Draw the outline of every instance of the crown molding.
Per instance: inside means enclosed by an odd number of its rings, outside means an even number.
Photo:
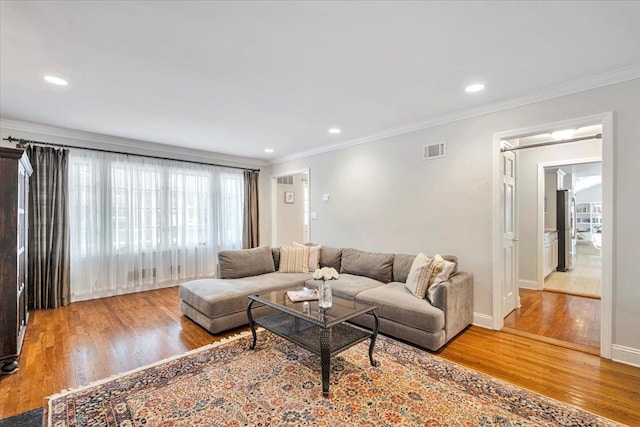
[[[0,118],[0,127],[8,130],[40,134],[46,137],[55,137],[72,139],[79,141],[78,147],[82,148],[82,142],[88,142],[108,145],[118,151],[128,152],[132,154],[152,154],[171,158],[200,161],[204,158],[210,161],[223,162],[231,166],[253,167],[260,166],[268,166],[268,162],[262,159],[258,159],[227,155],[200,150],[120,137],[70,129],[35,123],[9,119]],[[87,149],[95,148],[87,145]]]
[[[427,119],[390,128],[368,136],[322,147],[275,159],[270,162],[272,165],[337,150],[378,140],[413,132],[449,123],[522,106],[542,101],[560,97],[640,78],[640,64],[635,64],[630,66],[572,81],[547,87],[526,95],[455,112],[433,116]]]

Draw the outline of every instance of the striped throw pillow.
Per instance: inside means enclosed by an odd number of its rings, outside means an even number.
[[[319,264],[320,254],[321,245],[310,245],[293,242],[293,247],[302,247],[306,246],[309,247],[309,258],[308,267],[310,272],[314,271],[319,268]]]
[[[430,268],[432,264],[433,259],[426,256],[424,253],[420,252],[415,258],[413,262],[405,285],[412,293],[414,295],[419,298],[425,298],[428,287],[431,270]]]
[[[279,272],[297,273],[309,273],[309,246],[297,247],[282,246],[280,252],[280,259]]]

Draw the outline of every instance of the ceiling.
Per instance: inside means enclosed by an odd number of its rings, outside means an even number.
[[[0,7],[0,113],[3,119],[18,120],[114,136],[268,160],[281,159],[387,133],[393,129],[534,94],[546,89],[640,64],[640,2],[384,2],[263,2],[43,1],[2,1]],[[45,74],[55,74],[70,81],[67,87],[53,86],[42,79]],[[465,93],[464,86],[477,82],[486,83],[486,90],[473,94]],[[343,129],[339,135],[328,134],[330,126]],[[274,148],[273,154],[264,153],[264,148]]]

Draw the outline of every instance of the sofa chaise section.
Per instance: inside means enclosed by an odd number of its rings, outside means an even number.
[[[216,334],[248,323],[246,310],[248,302],[248,296],[263,292],[304,286],[306,280],[310,279],[310,273],[285,273],[273,272],[249,277],[234,279],[203,279],[186,282],[180,286],[179,291],[182,312],[211,333]],[[263,315],[267,307],[259,307],[254,310],[257,316]]]
[[[279,253],[266,246],[238,251],[221,251],[218,255],[218,279],[200,279],[180,284],[179,293],[181,300],[181,310],[185,315],[213,334],[248,324],[246,311],[249,295],[268,291],[300,287],[311,277],[311,273],[281,273],[276,271],[276,264],[279,260]],[[257,307],[254,311],[259,317],[270,310],[266,307]]]

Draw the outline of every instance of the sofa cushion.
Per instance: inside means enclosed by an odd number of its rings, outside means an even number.
[[[411,268],[412,264],[416,257],[416,255],[400,254],[395,254],[394,258],[393,269],[393,281],[398,282],[406,282]]]
[[[343,250],[342,254],[341,273],[351,274],[368,277],[386,283],[393,281],[393,266],[394,254],[377,253],[367,252],[355,249],[348,248]]]
[[[274,263],[275,271],[277,271],[279,270],[280,260],[280,248],[272,248],[271,250]]]
[[[431,266],[434,261],[434,258],[429,258],[421,252],[414,258],[406,283],[406,286],[411,292],[415,296],[419,298],[424,298],[426,294],[431,276],[429,275]]]
[[[324,246],[322,246],[320,250],[320,268],[325,267],[330,267],[334,268],[338,271],[342,270],[341,269],[341,263],[343,248],[335,248]]]
[[[406,282],[411,266],[416,255],[400,254],[395,254],[394,258],[393,269],[393,281],[400,282]],[[450,255],[445,255],[441,257],[447,261],[455,263],[454,269],[450,275],[456,274],[458,269],[458,260],[456,256]]]
[[[275,271],[271,248],[268,246],[261,246],[261,247],[236,251],[219,251],[218,256],[219,270],[221,279],[232,279],[258,275],[273,272]]]
[[[280,249],[280,261],[279,272],[288,273],[308,273],[309,271],[308,265],[309,261],[309,247],[304,245],[301,247],[296,247],[282,246]]]
[[[333,295],[351,299],[354,299],[357,294],[363,291],[377,287],[382,286],[383,283],[374,279],[362,276],[347,274],[340,274],[339,279],[330,281]],[[306,282],[307,287],[319,289],[319,288],[323,280],[317,280],[311,279]]]
[[[425,299],[416,298],[406,287],[404,283],[397,282],[393,282],[358,293],[355,300],[378,306],[376,313],[381,318],[387,319],[426,331],[433,332],[439,331],[444,328],[445,320],[444,312],[438,308],[434,307]]]
[[[201,279],[183,283],[179,288],[179,294],[181,299],[205,315],[210,318],[222,317],[237,312],[246,311],[248,300],[248,295],[269,291],[303,286],[306,281],[312,276],[308,273],[284,273],[275,272],[256,276],[234,279]]]

